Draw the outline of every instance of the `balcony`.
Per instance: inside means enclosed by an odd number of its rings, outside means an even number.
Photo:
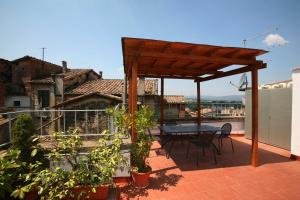
[[[152,149],[148,160],[153,170],[150,180],[150,185],[146,188],[136,188],[130,184],[121,186],[120,195],[121,199],[159,199],[178,200],[187,199],[191,200],[208,199],[268,199],[300,199],[299,185],[300,181],[300,162],[289,160],[290,152],[285,150],[264,144],[259,143],[259,151],[260,165],[256,168],[252,167],[250,161],[251,145],[251,141],[242,137],[233,137],[236,152],[233,153],[229,141],[225,141],[220,155],[217,156],[218,164],[214,164],[212,155],[207,151],[204,157],[200,154],[199,166],[196,165],[196,150],[192,148],[188,160],[185,156],[187,144],[176,143],[171,154],[170,159],[166,159],[165,152],[157,141],[153,143]]]

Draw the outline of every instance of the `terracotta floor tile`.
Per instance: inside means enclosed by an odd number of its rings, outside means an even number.
[[[150,184],[147,189],[138,189],[130,185],[122,189],[121,196],[130,199],[150,199],[161,200],[165,199],[172,200],[193,200],[228,199],[233,200],[248,199],[263,200],[276,199],[281,200],[285,199],[292,200],[296,200],[300,199],[300,192],[299,188],[300,182],[300,162],[296,161],[290,161],[289,156],[290,152],[285,150],[274,147],[264,144],[259,144],[259,153],[260,163],[259,167],[255,168],[250,165],[251,141],[241,137],[234,137],[234,146],[236,151],[233,153],[230,145],[224,142],[221,154],[217,156],[218,165],[215,165],[213,160],[209,151],[205,152],[205,156],[202,156],[202,151],[200,154],[199,167],[196,166],[196,161],[197,149],[192,146],[188,160],[185,156],[187,145],[179,143],[174,145],[173,150],[169,159],[166,158],[165,150],[161,149],[158,142],[153,142],[153,148],[148,159],[149,164],[152,166],[153,172],[151,175]]]

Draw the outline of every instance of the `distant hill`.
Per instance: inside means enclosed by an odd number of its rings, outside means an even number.
[[[242,101],[243,95],[228,95],[226,96],[201,96],[202,101],[203,100],[210,101]],[[196,99],[196,96],[186,96],[186,98],[191,99]]]

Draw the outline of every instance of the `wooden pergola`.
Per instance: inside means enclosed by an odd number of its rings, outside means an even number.
[[[128,79],[128,98],[129,110],[133,118],[137,109],[137,81],[138,77],[161,78],[160,115],[160,124],[163,125],[164,119],[164,108],[163,104],[164,94],[164,78],[179,79],[192,79],[197,85],[197,111],[198,109],[197,123],[201,124],[200,105],[200,83],[206,81],[242,73],[247,72],[251,72],[252,76],[252,138],[251,161],[253,166],[258,166],[258,70],[266,67],[266,63],[255,58],[258,56],[267,53],[267,51],[256,49],[216,46],[200,44],[196,44],[155,40],[132,38],[122,38],[122,43],[124,71]],[[132,141],[136,141],[136,134],[135,125],[133,124],[131,132]],[[227,70],[225,68],[235,65],[236,69]]]

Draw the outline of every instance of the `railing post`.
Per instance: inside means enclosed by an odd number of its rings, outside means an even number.
[[[40,113],[40,135],[43,135],[42,128],[43,124],[42,119],[42,110]]]
[[[9,142],[11,142],[12,138],[12,132],[11,134],[12,129],[11,124],[11,114],[8,114],[9,122],[8,120],[9,126]]]
[[[85,122],[86,126],[86,134],[88,134],[88,114],[86,109],[85,114],[85,118],[86,124]]]
[[[65,121],[65,113],[67,112],[63,111],[63,126],[64,134],[66,134],[66,127],[65,124],[66,126]]]
[[[50,125],[52,133],[54,130],[55,132],[55,121],[54,123],[55,119],[55,112],[53,111],[50,112],[51,116],[51,124]],[[49,136],[49,133],[48,134]]]
[[[98,135],[99,133],[99,122],[98,109],[96,112],[96,122],[97,122],[96,126],[97,130],[96,131]]]
[[[77,111],[75,109],[74,113],[75,117],[74,118],[75,122],[74,123],[75,128],[77,128]]]

